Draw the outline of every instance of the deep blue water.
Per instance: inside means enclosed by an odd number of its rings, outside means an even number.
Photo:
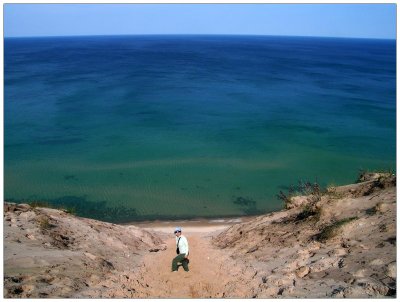
[[[40,200],[77,207],[78,214],[111,221],[132,221],[141,219],[211,217],[245,215],[280,209],[283,204],[275,197],[279,191],[301,179],[336,185],[354,182],[360,169],[395,169],[396,146],[396,40],[339,39],[322,38],[248,36],[104,36],[100,37],[5,38],[5,96],[4,107],[5,143],[4,180],[5,198],[11,200]]]

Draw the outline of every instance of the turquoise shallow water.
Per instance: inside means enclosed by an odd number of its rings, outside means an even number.
[[[322,184],[346,184],[355,180],[360,169],[395,169],[396,117],[395,40],[383,40],[232,36],[120,36],[116,37],[92,37],[5,39],[5,175],[4,179],[5,197],[10,200],[41,200],[75,207],[80,215],[118,222],[141,220],[247,215],[280,209],[282,205],[275,194],[300,180],[317,180]]]

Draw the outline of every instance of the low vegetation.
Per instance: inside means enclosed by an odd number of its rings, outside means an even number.
[[[340,233],[342,227],[348,223],[357,219],[359,218],[357,217],[351,217],[343,219],[342,219],[333,223],[332,224],[325,227],[317,237],[318,241],[324,242],[335,237],[336,236]]]
[[[359,170],[358,177],[356,181],[356,183],[359,183],[370,179],[367,179],[372,175],[380,175],[379,177],[387,178],[388,177],[395,175],[395,171],[393,169],[389,168],[387,169],[381,169],[371,170],[363,169]]]
[[[286,209],[291,202],[292,204],[292,198],[296,196],[311,196],[311,201],[315,203],[316,202],[320,200],[322,194],[320,185],[317,181],[313,183],[309,181],[302,181],[300,180],[296,186],[294,185],[290,185],[287,193],[286,193],[281,190],[277,196],[278,199],[283,201]]]
[[[320,219],[322,212],[322,208],[320,207],[316,207],[308,204],[304,206],[301,212],[297,215],[295,220],[298,221],[306,220],[307,219],[311,217],[315,220],[317,221]]]
[[[50,229],[52,226],[52,225],[49,220],[49,218],[45,216],[40,216],[42,217],[39,217],[38,221],[39,227],[42,231]]]
[[[52,206],[48,203],[43,201],[31,201],[27,203],[33,208],[49,208]]]
[[[44,201],[29,201],[31,202],[26,202],[33,208],[50,208],[59,210],[63,211],[72,215],[76,215],[76,211],[75,207],[66,207],[62,205],[58,206],[52,204]]]
[[[333,199],[340,199],[345,197],[345,193],[337,190],[336,186],[332,185],[328,185],[325,191],[328,196]]]
[[[65,212],[66,213],[73,215],[76,215],[77,211],[76,213],[76,208],[74,207],[60,207],[59,209]]]

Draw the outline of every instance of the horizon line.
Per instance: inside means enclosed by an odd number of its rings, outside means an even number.
[[[50,38],[87,37],[103,37],[126,36],[248,36],[271,37],[288,37],[321,38],[346,39],[353,39],[376,40],[392,40],[396,41],[397,37],[395,38],[389,38],[367,37],[356,37],[334,36],[324,36],[302,35],[284,35],[262,34],[230,34],[220,33],[216,34],[200,33],[187,34],[183,33],[171,33],[163,34],[158,34],[89,34],[67,35],[54,35],[32,36],[4,36],[3,39],[7,39],[12,38],[12,39],[25,38]]]

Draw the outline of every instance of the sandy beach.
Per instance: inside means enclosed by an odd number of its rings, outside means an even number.
[[[203,219],[187,220],[161,221],[148,221],[130,224],[150,231],[161,232],[167,234],[173,234],[175,227],[181,227],[185,233],[211,233],[221,231],[235,224],[246,222],[252,219],[253,217],[250,216],[246,217],[224,218]]]

